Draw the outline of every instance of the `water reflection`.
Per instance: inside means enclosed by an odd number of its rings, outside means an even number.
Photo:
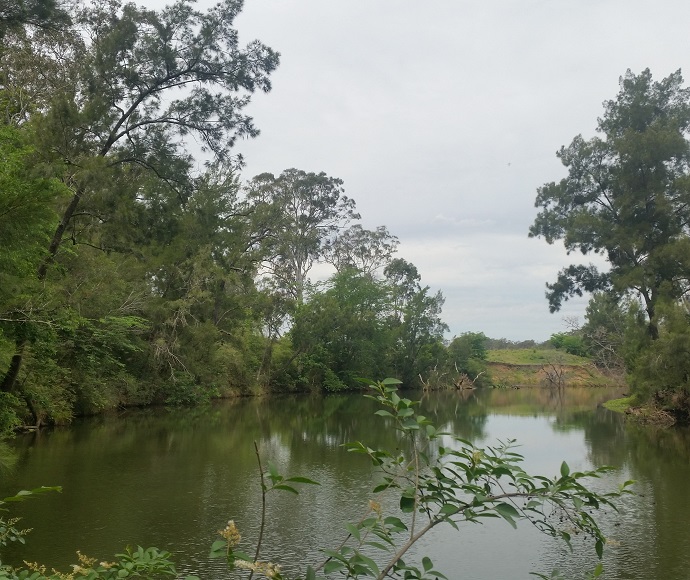
[[[239,399],[195,410],[148,410],[78,421],[72,427],[25,435],[16,442],[17,467],[13,475],[3,475],[0,490],[4,495],[39,485],[63,485],[64,493],[17,506],[26,526],[35,528],[26,547],[7,551],[8,560],[18,562],[27,557],[65,570],[76,550],[105,559],[128,544],[154,545],[175,551],[180,570],[207,578],[226,577],[220,563],[207,560],[208,547],[229,517],[236,520],[246,538],[255,538],[260,495],[253,441],[257,441],[265,458],[273,460],[284,473],[305,475],[321,482],[322,486],[305,488],[298,498],[284,493],[271,498],[266,557],[283,562],[319,559],[318,548],[333,544],[343,536],[343,519],[357,519],[365,509],[374,475],[366,458],[342,450],[340,444],[358,439],[372,446],[396,447],[399,436],[384,419],[374,417],[375,403],[360,396],[337,395],[325,397],[290,396],[260,399]],[[597,406],[613,393],[594,388],[568,389],[473,390],[429,393],[421,401],[422,412],[448,431],[481,444],[493,444],[497,439],[518,438],[528,469],[553,475],[564,458],[577,470],[610,463],[621,470],[595,485],[601,492],[626,479],[636,479],[639,495],[623,500],[620,514],[606,514],[602,525],[615,541],[606,558],[607,578],[684,578],[690,562],[689,504],[686,486],[690,476],[690,438],[686,430],[658,431],[625,426],[617,416]],[[530,571],[581,570],[594,565],[592,546],[579,539],[586,551],[572,555],[525,525],[517,532],[499,521],[482,526],[471,526],[456,534],[439,529],[420,546],[452,577],[484,578],[527,578]]]

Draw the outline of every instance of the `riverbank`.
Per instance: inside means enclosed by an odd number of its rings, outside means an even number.
[[[544,386],[618,387],[624,385],[624,379],[620,374],[608,373],[594,366],[590,359],[568,354],[554,349],[508,349],[504,350],[490,350],[487,354],[487,370],[495,387],[514,388]]]
[[[690,395],[684,391],[667,389],[655,393],[650,400],[643,403],[635,396],[625,397],[608,401],[601,406],[612,411],[625,414],[627,418],[637,423],[649,425],[668,426],[679,424],[686,425],[690,424]]]

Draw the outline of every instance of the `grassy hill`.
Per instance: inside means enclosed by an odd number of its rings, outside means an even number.
[[[511,349],[491,350],[487,351],[487,361],[496,363],[524,365],[562,364],[573,365],[586,365],[591,364],[591,360],[578,356],[569,354],[559,350],[553,349],[527,348],[529,349]]]
[[[487,354],[488,372],[491,377],[493,385],[501,387],[546,386],[555,386],[559,384],[570,386],[617,386],[622,384],[621,377],[610,376],[595,368],[589,359],[569,354],[559,350],[553,349],[528,348],[522,349],[489,350]]]

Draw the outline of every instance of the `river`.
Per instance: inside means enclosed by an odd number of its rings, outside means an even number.
[[[365,457],[345,451],[340,444],[358,439],[372,446],[395,446],[395,435],[374,412],[375,404],[360,395],[303,396],[299,395],[222,401],[206,408],[133,410],[114,416],[79,419],[70,426],[20,436],[12,445],[18,457],[16,468],[0,482],[2,496],[41,485],[61,485],[64,491],[12,506],[12,513],[24,517],[20,527],[34,528],[25,545],[6,548],[2,560],[15,563],[27,558],[65,571],[76,559],[76,550],[105,561],[128,545],[156,546],[173,552],[179,571],[209,580],[234,577],[216,560],[208,560],[209,547],[230,517],[235,520],[245,539],[256,538],[260,498],[254,442],[258,442],[264,461],[272,460],[284,474],[305,476],[320,482],[320,486],[304,486],[299,496],[280,492],[270,495],[264,558],[290,566],[319,560],[321,547],[332,547],[345,536],[344,521],[358,519],[366,508],[376,475]],[[619,500],[619,512],[606,511],[598,517],[610,540],[604,557],[605,579],[679,579],[690,578],[690,433],[685,429],[656,429],[625,425],[621,418],[598,405],[617,393],[596,388],[537,389],[436,392],[423,396],[423,412],[444,428],[479,445],[492,445],[498,440],[517,439],[528,472],[555,476],[563,459],[575,471],[608,464],[618,469],[592,485],[599,491],[609,491],[625,480],[635,479],[634,494]],[[429,555],[449,579],[493,580],[534,577],[528,573],[561,570],[567,578],[582,578],[581,571],[594,568],[597,559],[591,542],[576,540],[574,553],[524,523],[514,530],[501,520],[465,525],[458,532],[439,526],[417,546],[416,555]]]

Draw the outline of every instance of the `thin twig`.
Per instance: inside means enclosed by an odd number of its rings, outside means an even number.
[[[415,467],[415,476],[414,487],[415,491],[413,507],[412,520],[410,528],[410,539],[413,539],[414,535],[419,498],[419,460],[418,451],[416,443],[417,442],[413,432],[411,435],[412,438]]]
[[[403,545],[393,557],[377,577],[377,580],[383,580],[395,565],[414,544],[430,530],[445,519],[432,519],[429,523],[416,534],[411,537],[406,544]]]
[[[254,563],[258,562],[265,527],[266,505],[266,488],[264,476],[258,445],[256,441],[254,441],[254,445],[260,474],[260,478],[262,495],[262,500],[261,521],[258,539],[254,559]],[[252,579],[255,570],[251,570],[248,580]]]

